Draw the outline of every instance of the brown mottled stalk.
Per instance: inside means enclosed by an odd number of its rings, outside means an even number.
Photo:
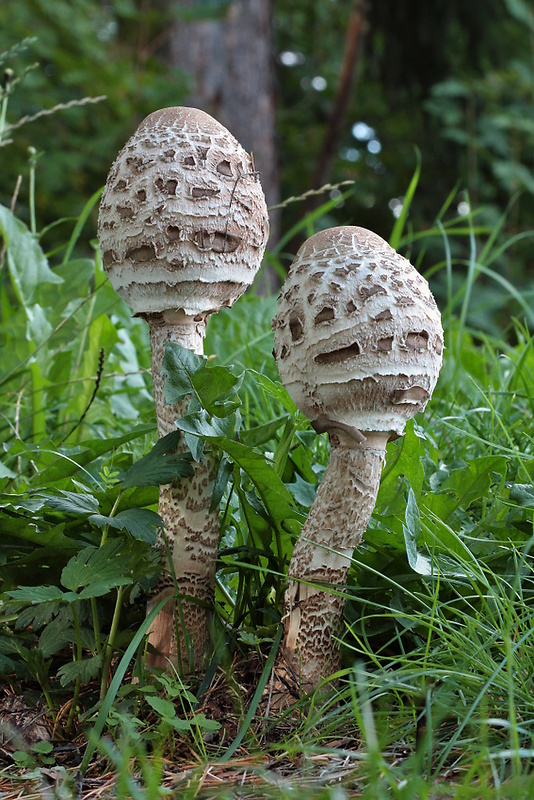
[[[219,511],[209,512],[217,466],[213,457],[209,455],[204,459],[194,464],[194,475],[160,487],[159,512],[165,526],[165,534],[172,559],[172,572],[168,563],[148,604],[147,613],[164,597],[175,592],[173,571],[179,594],[175,605],[168,603],[156,619],[150,631],[149,642],[160,652],[159,656],[147,654],[147,664],[156,667],[166,667],[169,661],[184,672],[203,666],[208,649],[216,562],[219,537]],[[176,430],[175,420],[187,412],[188,398],[177,404],[166,404],[162,368],[166,342],[174,342],[198,354],[202,354],[205,329],[205,318],[196,321],[182,314],[168,312],[149,316],[153,384],[159,438]]]
[[[292,581],[286,597],[286,636],[281,664],[290,667],[287,679],[280,670],[282,700],[318,686],[340,663],[335,639],[341,631],[344,596],[322,590],[321,583],[344,585],[352,550],[361,542],[374,506],[387,441],[403,435],[407,421],[426,407],[436,383],[442,361],[443,333],[439,311],[427,283],[412,265],[373,232],[352,225],[322,230],[303,243],[285,280],[274,321],[274,353],[282,380],[297,407],[308,416],[317,432],[329,432],[332,449],[327,471],[295,549],[289,572]]]
[[[207,316],[233,304],[252,282],[260,267],[269,231],[266,201],[251,158],[226,128],[199,108],[170,107],[153,112],[140,124],[111,165],[100,205],[98,231],[104,266],[114,287],[136,314],[148,320],[151,333],[154,388],[160,437],[175,429],[174,421],[184,410],[179,406],[165,406],[161,369],[166,341],[173,341],[197,353],[202,353],[202,343]],[[218,539],[218,514],[210,512],[216,464],[210,458],[195,466],[195,476],[161,488],[160,508],[171,552],[172,567],[162,579],[149,606],[149,610],[161,596],[174,591],[172,572],[176,575],[179,598],[176,620],[169,603],[158,617],[150,633],[150,641],[162,656],[149,656],[149,663],[167,668],[169,661],[185,671],[203,666],[207,651]]]
[[[340,664],[338,639],[342,632],[342,617],[345,599],[341,591],[345,584],[353,551],[360,543],[365,532],[375,504],[388,435],[381,433],[366,434],[365,442],[357,443],[345,433],[337,431],[330,434],[331,452],[327,470],[293,552],[288,575],[290,584],[285,596],[287,622],[281,658],[298,679],[303,690],[313,688],[321,678],[325,678],[337,670]]]

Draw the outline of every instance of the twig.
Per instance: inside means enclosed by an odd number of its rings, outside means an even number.
[[[286,207],[291,203],[304,201],[311,197],[323,194],[330,191],[338,189],[345,186],[353,185],[357,182],[354,180],[345,180],[335,184],[327,183],[319,188],[308,190],[302,194],[297,196],[291,196],[279,204],[267,207],[269,211]]]
[[[51,108],[42,110],[32,115],[27,115],[21,118],[16,123],[5,126],[5,133],[10,132],[19,128],[28,123],[33,122],[43,117],[52,115],[58,111],[65,110],[75,107],[83,106],[89,104],[93,104],[101,102],[107,98],[106,94],[101,96],[93,97],[86,97],[79,100],[72,100],[66,103],[61,103]]]
[[[105,351],[103,346],[100,351],[96,377],[95,378],[95,385],[90,399],[86,406],[86,407],[80,418],[71,429],[65,437],[61,440],[60,444],[64,443],[82,423],[96,397],[101,381],[103,371],[105,356]]]
[[[365,8],[361,0],[355,0],[347,29],[341,74],[338,89],[330,116],[326,133],[318,159],[312,184],[315,188],[327,180],[336,149],[347,108],[361,50],[361,45],[365,28]]]

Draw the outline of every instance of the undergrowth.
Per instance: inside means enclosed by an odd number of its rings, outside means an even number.
[[[0,476],[0,670],[5,689],[0,754],[7,766],[1,778],[37,797],[44,780],[59,797],[76,796],[76,775],[82,772],[87,783],[108,778],[117,798],[197,797],[402,798],[523,798],[531,795],[534,742],[533,671],[534,355],[531,294],[519,294],[500,277],[499,266],[514,242],[504,237],[505,214],[498,230],[477,227],[477,215],[455,216],[452,193],[429,231],[406,234],[407,214],[417,182],[417,172],[391,239],[428,275],[442,308],[446,338],[445,362],[436,392],[424,416],[408,426],[406,436],[390,444],[375,511],[363,545],[354,555],[347,594],[342,670],[316,694],[279,717],[257,712],[280,639],[284,581],[292,548],[329,458],[327,440],[314,432],[279,383],[272,356],[271,322],[276,300],[250,294],[209,321],[205,359],[176,347],[168,349],[169,391],[196,395],[196,405],[176,425],[188,435],[189,451],[173,456],[177,433],[156,442],[146,325],[132,316],[107,283],[96,244],[82,241],[84,226],[99,198],[92,197],[77,220],[65,222],[65,248],[47,253],[47,231],[32,230],[9,208],[0,208],[1,253]],[[216,498],[221,508],[221,539],[216,586],[213,660],[205,676],[187,683],[177,674],[163,675],[145,669],[146,630],[145,602],[159,570],[156,542],[158,484],[188,473],[200,442],[221,456]],[[269,267],[284,272],[284,247],[300,231],[292,230],[267,257]],[[329,202],[298,226],[306,234],[328,221]],[[17,695],[32,726],[21,733],[8,709]],[[35,708],[45,737],[35,736]]]

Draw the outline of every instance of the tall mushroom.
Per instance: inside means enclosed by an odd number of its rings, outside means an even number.
[[[345,584],[351,556],[362,539],[375,504],[387,441],[402,435],[408,419],[424,409],[435,387],[442,361],[443,333],[439,311],[427,283],[409,262],[372,231],[350,226],[324,230],[309,238],[300,249],[287,276],[273,323],[276,359],[281,379],[298,408],[309,417],[315,430],[328,433],[331,447],[328,467],[295,548],[289,567],[289,585],[286,595],[286,622],[282,661],[305,690],[311,690],[338,667],[340,658],[337,643],[345,601],[341,592],[329,593],[321,586],[327,583],[339,588]]]
[[[221,308],[231,306],[252,282],[262,260],[269,229],[265,198],[250,156],[224,127],[202,110],[172,106],[149,114],[127,142],[110,169],[100,206],[98,230],[104,267],[116,292],[149,324],[154,391],[159,437],[175,430],[174,420],[184,412],[185,405],[166,405],[162,365],[166,342],[175,342],[197,353],[202,353],[207,317]],[[182,601],[178,619],[168,603],[152,627],[149,639],[162,656],[150,659],[153,666],[167,666],[168,660],[189,670],[202,664],[206,656],[219,532],[218,512],[209,512],[217,464],[210,457],[195,466],[194,477],[160,487],[159,510],[171,548],[173,567]],[[173,590],[173,581],[168,568],[155,590],[149,609]]]

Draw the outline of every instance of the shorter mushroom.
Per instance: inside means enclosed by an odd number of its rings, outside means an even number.
[[[295,547],[289,567],[289,586],[285,596],[286,618],[281,661],[304,690],[311,690],[340,666],[339,641],[345,599],[342,592],[353,551],[360,543],[374,509],[387,442],[403,434],[407,420],[425,408],[437,381],[442,361],[443,335],[440,314],[426,281],[412,265],[376,234],[361,228],[348,226],[328,229],[315,234],[302,245],[285,280],[273,325],[275,346],[274,352],[281,379],[298,408],[309,417],[316,432],[328,432],[331,449],[327,470]],[[336,592],[324,591],[330,584]]]

